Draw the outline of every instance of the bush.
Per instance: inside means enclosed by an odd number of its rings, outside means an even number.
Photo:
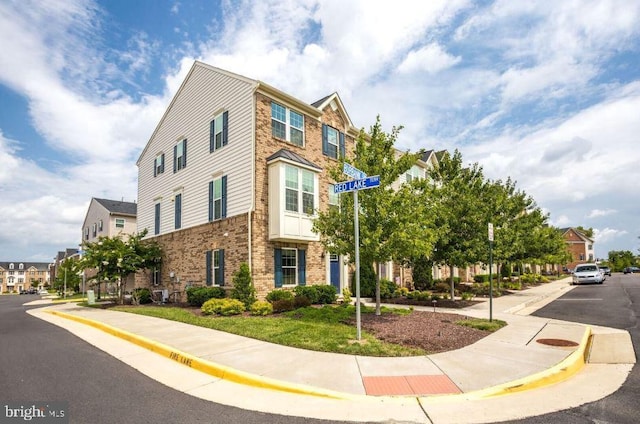
[[[134,303],[141,304],[148,304],[152,302],[151,293],[151,291],[147,288],[138,288],[134,289],[133,294]]]
[[[393,294],[398,288],[397,284],[389,280],[385,279],[381,279],[380,282],[380,297],[383,299],[388,299],[393,297]]]
[[[289,300],[293,301],[294,295],[291,291],[283,289],[275,289],[268,293],[266,297],[266,300],[272,304],[277,301],[284,300]]]
[[[426,258],[427,257],[421,256],[423,257],[417,258],[413,261],[413,266],[412,273],[414,288],[420,290],[431,289],[434,283],[433,276],[433,267],[434,263]]]
[[[315,287],[318,293],[318,303],[323,304],[331,304],[335,303],[337,297],[337,293],[335,287],[331,285],[317,285],[311,287]]]
[[[246,309],[250,308],[252,304],[256,301],[256,292],[253,285],[249,267],[247,263],[242,263],[239,270],[233,275],[233,289],[231,293],[231,297],[240,301],[243,303]]]
[[[295,297],[304,297],[312,304],[316,304],[320,303],[319,300],[320,294],[316,287],[317,286],[296,286],[293,290]]]
[[[343,304],[348,305],[352,303],[351,293],[349,289],[345,287],[342,292],[343,296]]]
[[[500,276],[503,278],[509,278],[511,277],[512,269],[511,265],[507,263],[505,263],[501,265],[500,270]]]
[[[269,315],[273,313],[273,307],[270,302],[264,301],[256,301],[251,305],[250,309],[251,315],[258,316],[264,316]]]
[[[296,296],[293,300],[293,308],[296,309],[302,308],[306,307],[311,306],[312,303],[308,297],[300,295],[302,296]]]
[[[219,299],[224,298],[226,294],[223,288],[219,287],[191,287],[186,290],[187,298],[188,303],[192,306],[201,306],[207,301],[214,298]]]
[[[473,292],[469,291],[467,292],[465,292],[461,293],[461,299],[465,301],[467,301],[472,300],[474,296],[475,296]]]
[[[446,293],[450,291],[450,283],[444,282],[437,282],[434,287],[434,291],[437,292]]]
[[[372,264],[361,263],[360,268],[360,293],[361,297],[375,297],[376,279],[376,275]],[[352,276],[351,287],[351,292],[356,294],[355,285],[355,272]]]
[[[217,314],[225,316],[242,314],[245,310],[244,304],[240,301],[236,299],[228,299],[212,298],[207,301],[203,304],[201,308],[202,312],[206,315]]]
[[[273,312],[283,312],[290,311],[294,309],[294,302],[293,298],[289,298],[291,299],[282,299],[271,301],[272,306],[273,308]]]

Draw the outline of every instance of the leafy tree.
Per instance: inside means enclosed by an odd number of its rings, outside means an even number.
[[[608,261],[610,265],[612,270],[617,272],[622,271],[626,267],[635,265],[636,261],[632,251],[609,251],[608,254]]]
[[[244,304],[246,309],[250,309],[251,305],[256,301],[256,292],[253,285],[249,267],[247,263],[242,263],[239,270],[234,274],[233,281],[233,288],[231,294],[231,298],[239,300]]]
[[[65,285],[67,290],[71,289],[75,292],[79,292],[79,286],[81,281],[80,272],[82,271],[80,261],[72,258],[66,258],[61,262],[56,271],[56,274],[54,282],[54,288],[60,292],[64,291]]]
[[[434,264],[432,260],[424,255],[423,255],[411,261],[412,269],[412,275],[414,287],[417,290],[425,290],[430,289],[434,286],[433,273],[433,268]]]
[[[430,254],[436,238],[430,203],[416,201],[416,193],[420,191],[419,182],[397,186],[398,178],[416,164],[423,152],[398,154],[394,146],[401,127],[393,127],[391,134],[382,131],[379,115],[367,135],[362,129],[357,139],[355,156],[352,161],[343,157],[336,165],[328,170],[329,175],[336,183],[345,179],[342,173],[343,163],[346,161],[367,174],[380,176],[380,187],[358,191],[359,211],[360,255],[361,263],[375,265],[392,260],[400,263],[423,254]],[[353,194],[340,195],[340,207],[319,212],[314,224],[314,231],[320,234],[321,241],[327,250],[333,253],[347,255],[355,261],[354,211]],[[380,277],[376,274],[376,314],[380,316]]]
[[[82,248],[86,251],[80,264],[82,269],[95,269],[97,274],[93,277],[98,283],[105,281],[117,283],[119,300],[122,304],[124,297],[122,286],[123,281],[130,275],[140,270],[157,267],[161,259],[162,251],[156,241],[142,240],[147,234],[147,229],[137,234],[131,235],[125,240],[122,235],[111,237],[99,237],[97,241],[84,243]]]
[[[593,239],[594,235],[594,232],[593,228],[589,227],[588,229],[581,226],[578,226],[575,228],[587,237],[591,239]]]
[[[454,299],[454,281],[453,270],[455,266],[461,268],[478,261],[487,255],[487,214],[485,210],[486,206],[482,197],[485,186],[482,169],[477,163],[467,167],[463,166],[461,154],[457,149],[452,156],[446,151],[437,165],[430,173],[432,178],[436,183],[433,189],[428,195],[430,201],[437,206],[436,211],[436,225],[442,232],[436,242],[431,257],[435,263],[448,266],[450,270],[450,280],[451,298]]]

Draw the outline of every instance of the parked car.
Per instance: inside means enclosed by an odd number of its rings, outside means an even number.
[[[600,268],[604,275],[611,276],[611,271],[610,267],[606,266],[601,266]]]
[[[598,267],[595,263],[588,263],[584,264],[580,264],[575,267],[572,278],[572,285],[578,284],[589,283],[602,284],[604,280],[604,276]]]
[[[624,274],[633,273],[640,273],[640,268],[635,266],[630,266],[623,269]]]

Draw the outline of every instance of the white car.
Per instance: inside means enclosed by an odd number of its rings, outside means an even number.
[[[580,264],[576,266],[573,272],[572,281],[572,285],[578,284],[589,283],[602,284],[604,280],[604,275],[595,263],[588,263],[584,264]]]

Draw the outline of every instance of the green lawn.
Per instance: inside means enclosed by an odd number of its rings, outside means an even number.
[[[423,349],[409,348],[381,341],[364,331],[361,332],[361,342],[356,342],[356,325],[346,325],[345,321],[355,316],[355,306],[345,307],[302,308],[281,315],[262,317],[232,316],[230,317],[198,316],[186,309],[177,307],[157,306],[133,307],[119,306],[111,309],[127,312],[167,319],[218,330],[283,345],[311,350],[367,356],[415,356],[428,354]],[[411,313],[407,310],[391,310],[385,309],[382,313]],[[363,307],[363,313],[372,313],[372,309]]]

